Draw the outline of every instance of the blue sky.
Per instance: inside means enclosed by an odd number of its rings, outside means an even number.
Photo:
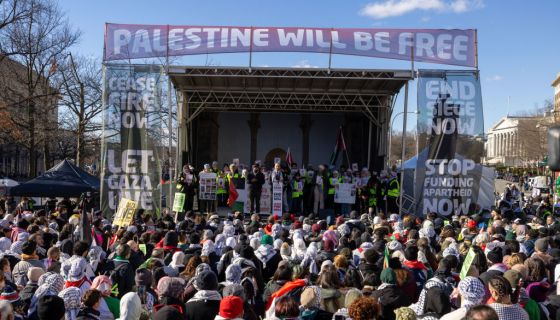
[[[535,108],[535,104],[542,106],[544,100],[553,98],[552,82],[560,69],[560,45],[557,28],[557,15],[560,10],[560,1],[554,0],[531,1],[515,0],[386,0],[352,1],[319,0],[315,1],[294,0],[268,1],[264,0],[210,1],[167,0],[163,1],[123,0],[116,1],[102,0],[88,1],[60,0],[60,6],[67,15],[72,25],[82,30],[83,34],[81,42],[76,49],[81,54],[98,57],[102,55],[104,22],[145,24],[276,26],[390,28],[478,28],[479,60],[483,97],[485,126],[486,130],[503,116]],[[328,56],[324,54],[288,53],[261,53],[253,55],[253,66],[307,66],[328,67]],[[340,56],[333,56],[332,67],[361,68],[407,68],[411,65],[406,62],[381,59]],[[192,56],[184,58],[181,63],[188,64],[242,65],[248,65],[248,54],[222,54],[209,56]],[[415,82],[410,92],[409,109],[416,110]],[[449,66],[417,63],[415,68],[453,68]],[[415,116],[410,114],[408,129],[414,128]],[[401,93],[395,112],[401,111],[403,106]],[[401,120],[397,119],[394,126],[401,126]],[[511,103],[508,108],[508,95]]]

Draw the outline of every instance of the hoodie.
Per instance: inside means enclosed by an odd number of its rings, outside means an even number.
[[[120,303],[120,318],[117,320],[137,320],[140,318],[142,310],[141,301],[138,295],[134,292],[129,292],[122,297]]]

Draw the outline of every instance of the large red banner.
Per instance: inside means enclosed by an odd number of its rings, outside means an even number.
[[[472,67],[476,67],[476,31],[472,29],[461,30],[429,29],[363,29],[351,28],[253,27],[151,25],[113,24],[106,24],[104,61],[216,53],[257,52],[309,52],[352,55],[407,60]]]

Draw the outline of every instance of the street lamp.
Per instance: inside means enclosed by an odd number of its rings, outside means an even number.
[[[405,112],[401,111],[396,114],[395,115],[391,121],[389,131],[389,142],[387,160],[388,164],[390,164],[391,151],[392,139],[392,132],[393,124],[396,118],[400,115],[404,114]],[[418,125],[416,128],[416,150],[417,156],[419,151],[418,148],[419,144],[418,143]],[[421,111],[418,110],[414,111],[406,112],[408,114],[414,114],[419,115]],[[401,163],[401,168],[402,170],[403,163]]]

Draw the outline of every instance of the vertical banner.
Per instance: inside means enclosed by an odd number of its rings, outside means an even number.
[[[484,132],[482,98],[479,79],[476,71],[429,71],[421,70],[419,74],[418,89],[418,126],[420,150],[416,171],[416,179],[417,215],[424,215],[432,211],[444,216],[455,214],[467,214],[477,203],[481,189],[480,184],[483,167],[479,165],[484,149]]]
[[[282,216],[282,206],[283,184],[280,182],[275,182],[273,183],[272,194],[272,214],[278,216]]]
[[[130,199],[138,203],[138,209],[143,209],[154,214],[159,213],[161,202],[160,195],[161,165],[158,154],[166,144],[162,128],[165,127],[165,114],[162,110],[162,81],[163,75],[159,66],[110,66],[105,66],[104,81],[103,110],[103,125],[101,155],[101,171],[102,175],[101,198],[101,207],[105,216],[111,217],[117,208],[120,198]]]

